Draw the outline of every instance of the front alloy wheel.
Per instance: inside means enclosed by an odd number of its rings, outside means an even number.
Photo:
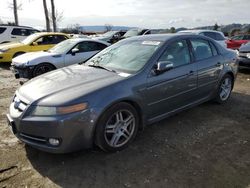
[[[216,101],[219,103],[225,103],[229,98],[231,94],[233,86],[233,81],[232,76],[231,76],[227,74],[227,75],[224,76],[221,81],[217,92]]]
[[[103,115],[100,119],[100,120],[97,126],[96,133],[96,142],[99,147],[106,151],[118,151],[123,149],[128,146],[130,142],[134,139],[138,130],[138,124],[139,122],[138,115],[135,109],[130,105],[126,103],[120,103],[108,109]]]

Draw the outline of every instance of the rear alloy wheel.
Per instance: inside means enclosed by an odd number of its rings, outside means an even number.
[[[130,142],[134,139],[137,133],[138,129],[139,120],[138,115],[135,109],[130,105],[126,103],[120,103],[116,105],[107,110],[101,118],[97,126],[96,135],[96,142],[99,147],[106,151],[110,151],[112,152],[121,150],[128,146]]]
[[[229,98],[230,97],[233,86],[233,80],[231,76],[230,75],[226,75],[226,77],[225,75],[220,83],[219,90],[218,88],[218,93],[216,99],[217,102],[222,103],[226,102]]]
[[[40,64],[36,66],[35,67],[33,71],[33,77],[39,76],[40,75],[46,73],[55,69],[54,66],[50,65],[52,64],[45,63],[41,63],[43,64]]]

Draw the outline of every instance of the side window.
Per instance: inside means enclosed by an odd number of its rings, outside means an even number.
[[[53,44],[53,36],[44,36],[42,37],[41,37],[35,41],[36,43],[37,41],[38,45],[46,45]]]
[[[168,46],[166,50],[160,58],[159,61],[169,61],[173,63],[175,67],[183,65],[190,63],[190,55],[188,45],[186,40],[180,40],[182,41],[177,41],[172,43]]]
[[[5,27],[0,27],[0,34],[1,34],[7,29]]]
[[[13,35],[26,36],[30,35],[29,34],[28,30],[27,29],[15,28],[14,28],[11,33]]]
[[[204,34],[203,32],[204,36],[206,36],[215,40],[217,40],[216,37],[215,33],[213,32],[204,32]]]
[[[245,35],[243,39],[244,40],[250,40],[250,35]]]
[[[27,30],[28,34],[28,35],[35,34],[33,33],[39,32],[39,31],[31,29],[29,29]]]
[[[215,33],[216,37],[216,40],[223,41],[221,40],[225,40],[224,36],[223,35],[219,33]]]
[[[209,58],[213,56],[212,51],[212,49],[211,49],[209,44],[208,41],[201,39],[192,39],[190,40],[194,50],[195,57],[197,61]]]
[[[65,36],[61,35],[56,35],[54,36],[53,37],[53,43],[51,44],[56,44],[61,42],[67,39]]]
[[[210,47],[211,45],[212,52],[214,56],[218,55],[218,52],[215,46],[211,41],[210,43]]]
[[[79,52],[84,52],[95,51],[99,51],[107,47],[106,46],[106,45],[100,43],[94,42],[82,42],[78,44],[75,48],[79,49]]]

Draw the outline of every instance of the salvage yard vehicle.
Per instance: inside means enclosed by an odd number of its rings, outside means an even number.
[[[179,31],[179,33],[187,33],[185,34],[190,33],[191,35],[191,33],[200,35],[208,37],[213,39],[219,43],[224,47],[227,47],[226,41],[227,41],[226,37],[224,36],[223,32],[211,30],[182,30],[184,31]]]
[[[17,26],[3,25],[4,24],[0,25],[0,45],[1,43],[14,42],[21,41],[25,39],[28,36],[34,33],[40,32],[40,31],[31,27],[23,26]]]
[[[2,44],[0,46],[0,63],[3,62],[11,62],[13,57],[14,58],[19,55],[23,54],[27,52],[32,52],[36,51],[47,50],[52,47],[56,44],[64,40],[69,39],[69,36],[63,33],[43,32],[39,32],[41,33],[36,33],[29,36],[22,41],[21,42],[17,42]]]
[[[247,43],[240,46],[242,47],[239,48],[239,52],[238,57],[239,55],[238,59],[239,57],[239,67],[242,68],[250,68],[250,42]]]
[[[235,49],[236,50],[240,48],[242,44],[244,44],[250,42],[250,34],[246,34],[244,35],[240,35],[234,36],[227,40],[227,47],[231,49]]]
[[[11,63],[12,68],[11,68],[14,73],[16,78],[26,78],[30,79],[34,77],[45,73],[55,69],[60,68],[74,64],[79,63],[83,63],[94,55],[108,46],[110,44],[105,42],[89,39],[79,38],[74,39],[69,39],[62,42],[56,45],[52,48],[46,51],[32,52],[21,55],[12,59],[12,65]]]
[[[120,40],[122,37],[126,32],[124,31],[111,31],[104,33],[104,34],[93,38],[93,39],[98,40],[106,41],[107,42],[112,44]]]
[[[137,36],[142,35],[148,31],[150,29],[135,28],[128,30],[123,36],[122,38],[127,38]]]
[[[9,113],[7,117],[9,125],[16,137],[27,144],[44,151],[56,153],[63,153],[91,147],[95,144],[105,151],[113,152],[124,149],[134,140],[138,131],[146,125],[163,119],[178,112],[213,99],[219,103],[225,103],[229,98],[234,85],[238,68],[236,52],[222,47],[216,42],[210,38],[198,35],[174,34],[162,34],[160,35],[146,35],[123,40],[105,49],[83,64],[66,67],[44,74],[27,82],[17,90],[10,105]]]

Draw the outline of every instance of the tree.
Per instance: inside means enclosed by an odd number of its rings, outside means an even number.
[[[43,0],[43,4],[45,16],[46,25],[46,29],[48,32],[51,31],[50,26],[49,12],[48,11],[47,4],[46,0]]]
[[[105,28],[107,32],[112,30],[113,26],[110,24],[105,24]]]
[[[219,28],[218,24],[216,22],[213,28],[213,30],[217,31]]]
[[[241,30],[239,28],[235,28],[231,30],[230,35],[230,36],[234,36],[240,33]]]
[[[56,22],[56,12],[55,7],[54,0],[51,0],[51,16],[52,20],[53,30],[55,33],[57,31]]]
[[[20,4],[18,5],[16,0],[13,0],[13,3],[9,4],[9,8],[13,10],[14,15],[15,25],[19,25],[18,16],[18,10],[21,10],[22,4]]]
[[[176,31],[175,27],[171,27],[170,30],[171,33],[175,33]]]

